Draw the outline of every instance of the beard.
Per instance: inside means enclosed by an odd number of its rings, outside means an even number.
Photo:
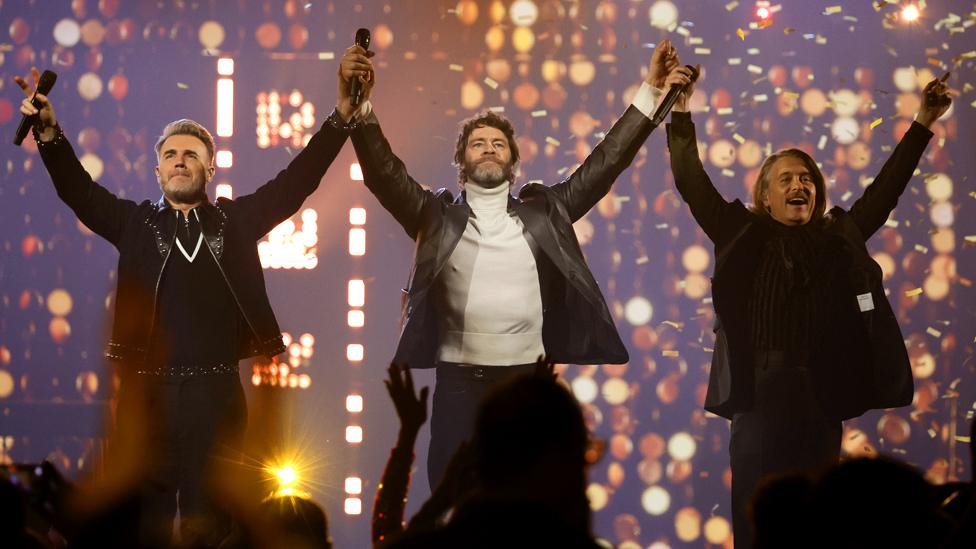
[[[503,183],[512,181],[512,163],[504,164],[491,160],[483,160],[479,162],[466,164],[464,170],[465,175],[468,182],[472,182],[482,187],[489,188],[493,188]]]
[[[159,184],[165,197],[171,202],[183,204],[190,204],[206,200],[206,182],[194,176],[189,182],[179,186],[171,182],[172,176]]]

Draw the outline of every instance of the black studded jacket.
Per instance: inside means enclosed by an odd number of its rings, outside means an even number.
[[[59,128],[56,138],[49,142],[37,141],[41,157],[59,196],[91,230],[113,244],[119,250],[118,279],[112,335],[105,354],[110,359],[138,366],[145,364],[154,321],[161,276],[174,246],[176,218],[165,199],[138,203],[118,197],[94,181],[81,165],[63,132]],[[307,196],[314,192],[348,136],[348,131],[333,114],[298,155],[272,179],[252,193],[233,200],[223,198],[198,206],[207,254],[212,254],[236,302],[248,328],[238,358],[264,355],[270,358],[284,351],[280,330],[268,298],[256,244],[268,231],[298,211]]]

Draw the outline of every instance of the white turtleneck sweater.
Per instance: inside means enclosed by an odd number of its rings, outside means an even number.
[[[504,183],[493,189],[485,189],[469,182],[465,187],[467,203],[475,214],[469,220],[461,239],[438,278],[435,296],[439,310],[440,347],[437,358],[442,362],[496,366],[534,363],[545,352],[542,340],[542,300],[535,258],[523,233],[523,225],[516,214],[507,212],[510,185]],[[664,93],[643,82],[631,103],[648,118]],[[364,119],[372,112],[371,102],[365,100],[353,116],[354,121]]]
[[[509,185],[505,183],[489,190],[470,182],[465,185],[466,200],[474,215],[470,217],[458,244],[438,277],[440,348],[438,358],[442,362],[500,366],[531,363],[544,353],[542,338],[542,303],[539,279],[534,256],[524,235],[522,222],[514,212],[508,212]]]

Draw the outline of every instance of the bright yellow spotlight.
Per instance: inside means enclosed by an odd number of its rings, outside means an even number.
[[[292,466],[286,466],[276,470],[275,473],[281,487],[283,488],[291,486],[295,484],[298,478],[297,472],[295,470]]]
[[[920,15],[920,11],[918,7],[914,4],[908,4],[902,9],[901,13],[903,21],[911,22],[916,21]]]

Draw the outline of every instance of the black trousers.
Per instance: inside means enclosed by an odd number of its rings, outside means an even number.
[[[461,443],[472,438],[477,409],[480,402],[493,386],[510,377],[522,374],[531,374],[536,369],[534,364],[507,366],[483,366],[442,363],[437,366],[431,417],[431,438],[429,447],[427,464],[429,485],[432,490],[437,486],[451,458]]]
[[[752,548],[753,533],[748,511],[749,502],[761,480],[768,475],[810,471],[838,462],[843,422],[826,416],[817,402],[809,369],[783,364],[781,357],[764,357],[758,361],[756,369],[755,401],[752,411],[735,414],[732,419],[730,447],[732,478],[732,515],[736,549]]]
[[[196,546],[215,547],[231,532],[231,522],[228,516],[213,505],[207,493],[207,472],[209,467],[219,467],[223,460],[240,461],[247,421],[246,404],[238,373],[222,373],[187,376],[161,376],[132,374],[121,384],[118,411],[119,432],[132,434],[134,429],[144,429],[150,457],[146,480],[140,491],[141,514],[139,528],[141,547],[167,547],[171,541],[173,521],[179,508],[181,539]],[[125,422],[140,422],[142,425],[125,425]]]

